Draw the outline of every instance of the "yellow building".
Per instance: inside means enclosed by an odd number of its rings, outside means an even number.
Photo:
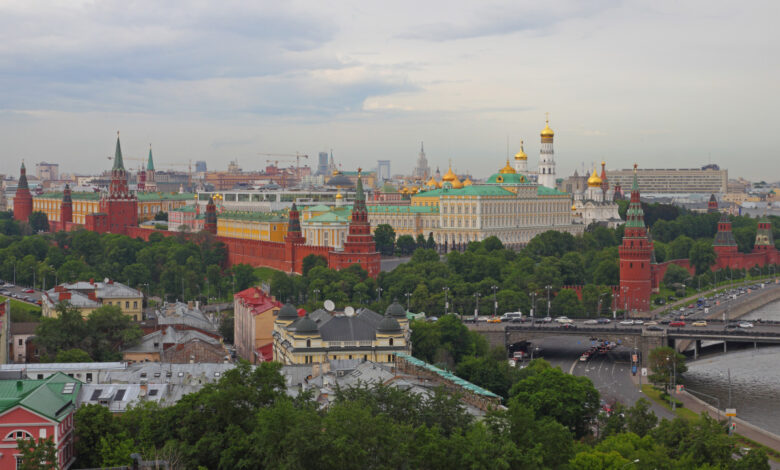
[[[118,282],[107,279],[103,282],[87,281],[58,285],[42,294],[42,313],[44,317],[55,317],[59,315],[55,308],[61,301],[79,310],[82,316],[86,317],[94,310],[105,305],[114,305],[119,307],[123,314],[130,316],[136,321],[142,321],[143,296],[141,292]]]
[[[306,239],[306,245],[323,246],[327,246],[336,249],[342,248],[348,232],[348,228],[352,206],[332,206],[318,205],[302,209],[301,214],[301,228],[302,234]]]
[[[217,235],[221,236],[244,239],[278,242],[283,242],[287,232],[287,219],[282,213],[248,212],[224,212],[217,215]]]
[[[185,193],[138,193],[138,223],[153,219],[158,212],[168,212],[177,208],[182,207],[195,198],[195,194]],[[84,224],[86,215],[100,212],[100,194],[93,192],[73,192],[71,196],[73,207],[73,223]],[[60,208],[63,196],[61,192],[47,193],[33,196],[33,211],[40,211],[45,213],[49,221],[60,221]]]
[[[380,363],[393,363],[395,352],[411,354],[410,332],[405,310],[397,301],[389,306],[384,316],[367,309],[362,309],[351,315],[340,312],[329,312],[319,309],[300,318],[294,308],[280,310],[274,322],[273,359],[284,364],[320,364],[330,360],[351,359],[370,361]]]

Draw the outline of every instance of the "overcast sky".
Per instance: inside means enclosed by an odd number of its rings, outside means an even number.
[[[116,131],[120,129],[127,167],[136,167],[152,142],[158,170],[205,159],[210,169],[224,169],[233,158],[246,170],[266,165],[259,153],[306,153],[312,156],[329,148],[345,169],[375,167],[377,159],[391,159],[393,173],[411,171],[422,140],[431,166],[445,169],[450,158],[456,170],[484,177],[503,166],[507,152],[516,153],[523,138],[531,169],[536,167],[545,112],[550,112],[559,177],[605,159],[609,168],[626,168],[635,162],[646,168],[695,167],[712,162],[729,169],[729,176],[779,180],[777,158],[780,99],[780,1],[508,1],[287,1],[283,2],[209,1],[171,2],[115,0],[33,2],[4,0],[0,5],[0,171],[16,175],[21,158],[31,167],[38,161],[60,162],[60,172],[95,172],[110,167]]]

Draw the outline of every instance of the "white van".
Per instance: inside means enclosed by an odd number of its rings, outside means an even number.
[[[503,314],[500,318],[501,322],[520,321],[522,320],[522,313],[518,311],[519,312],[507,312]]]

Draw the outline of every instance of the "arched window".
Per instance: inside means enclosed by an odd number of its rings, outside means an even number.
[[[389,338],[389,345],[392,346],[393,346],[394,339],[393,338]]]
[[[311,341],[312,340],[308,339],[306,341],[306,347],[309,348],[311,347]]]
[[[22,430],[15,430],[17,431],[13,431],[6,436],[5,440],[30,439],[33,439],[33,437],[29,432]]]

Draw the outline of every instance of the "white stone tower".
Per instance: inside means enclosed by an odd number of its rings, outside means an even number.
[[[527,176],[527,155],[524,151],[523,146],[523,142],[521,139],[520,151],[514,155],[515,163],[515,168],[516,172]]]
[[[540,158],[538,168],[538,183],[549,188],[556,188],[556,176],[554,155],[553,144],[554,132],[549,126],[549,117],[547,117],[545,127],[541,132],[541,141]]]

